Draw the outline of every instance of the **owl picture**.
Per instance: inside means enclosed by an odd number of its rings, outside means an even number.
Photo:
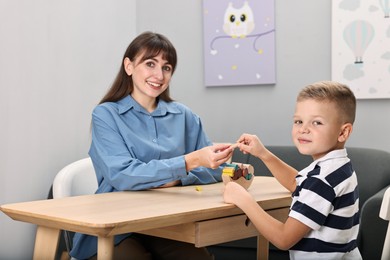
[[[223,29],[226,34],[234,38],[239,38],[237,37],[244,38],[253,31],[255,26],[254,20],[254,16],[251,8],[247,2],[240,8],[234,8],[232,3],[229,3],[224,15],[224,20]]]

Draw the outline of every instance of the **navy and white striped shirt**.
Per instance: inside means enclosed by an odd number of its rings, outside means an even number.
[[[296,178],[297,183],[297,187],[292,195],[293,199],[289,216],[298,220],[312,229],[305,237],[290,249],[290,259],[361,259],[356,242],[359,226],[359,198],[357,178],[348,157],[346,149],[342,149],[333,151],[312,163],[298,174]]]

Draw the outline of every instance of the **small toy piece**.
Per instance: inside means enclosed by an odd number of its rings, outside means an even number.
[[[196,186],[195,189],[197,191],[202,191],[202,187],[200,186]]]
[[[240,167],[239,164],[231,163],[233,164],[227,164],[223,169],[222,173],[228,175],[234,180],[236,180],[240,178],[240,177],[244,177],[248,180],[251,179],[252,175],[252,174],[248,172],[248,167],[243,164],[242,163]]]
[[[222,177],[223,181],[225,184],[230,181],[232,181],[236,182],[242,186],[246,189],[248,189],[252,182],[254,178],[253,172],[254,172],[253,166],[249,164],[236,163],[232,163],[230,164],[226,164],[222,171]]]

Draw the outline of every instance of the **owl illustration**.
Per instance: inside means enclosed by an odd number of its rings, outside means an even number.
[[[238,9],[234,8],[232,3],[230,1],[224,15],[224,20],[223,29],[226,34],[234,38],[241,37],[239,38],[244,38],[254,30],[255,25],[254,20],[254,16],[251,8],[246,1],[243,6]]]

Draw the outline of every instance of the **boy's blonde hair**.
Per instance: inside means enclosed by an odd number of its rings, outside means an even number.
[[[349,123],[353,124],[355,120],[356,108],[356,99],[353,93],[348,86],[334,81],[320,81],[309,85],[303,88],[299,93],[297,97],[297,102],[306,100],[311,99],[318,101],[325,102],[333,102],[337,107],[340,111],[340,116],[345,122],[343,123]]]

